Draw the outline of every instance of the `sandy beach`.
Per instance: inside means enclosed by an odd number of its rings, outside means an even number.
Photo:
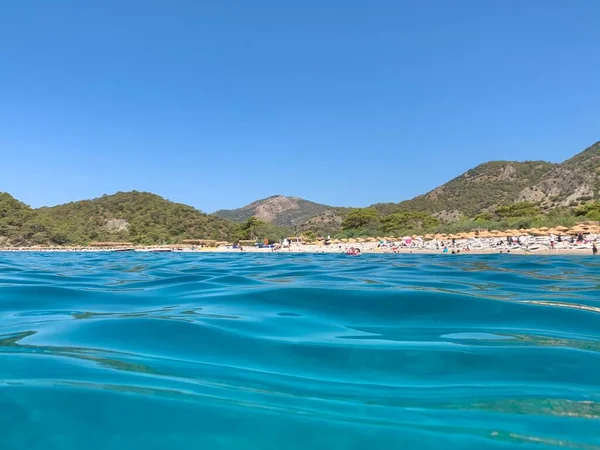
[[[480,254],[553,255],[592,255],[593,243],[600,240],[600,235],[589,235],[581,242],[562,241],[552,244],[551,237],[527,237],[522,239],[519,244],[509,242],[505,239],[457,239],[454,243],[446,241],[432,240],[426,241],[419,239],[392,241],[347,243],[326,245],[322,242],[318,244],[309,244],[295,243],[285,246],[280,245],[259,247],[260,246],[244,246],[240,248],[231,246],[205,247],[180,245],[116,247],[101,248],[93,247],[0,247],[0,252],[113,252],[117,253],[126,252],[142,252],[223,253],[334,253],[345,254],[351,249],[359,249],[362,254],[450,254],[457,255]]]

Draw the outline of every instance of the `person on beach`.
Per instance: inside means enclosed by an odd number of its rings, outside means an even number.
[[[597,247],[596,241],[593,242],[592,251],[593,255],[596,256],[598,252],[598,248]]]

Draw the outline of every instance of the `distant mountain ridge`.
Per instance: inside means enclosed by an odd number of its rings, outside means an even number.
[[[277,195],[260,200],[238,209],[218,211],[209,216],[193,207],[173,202],[151,193],[132,191],[107,195],[91,200],[78,201],[52,207],[34,209],[15,199],[8,193],[0,193],[0,246],[7,245],[11,246],[45,244],[83,244],[95,240],[125,241],[147,244],[178,242],[190,238],[235,239],[251,216],[272,225],[265,228],[275,235],[304,232],[319,235],[335,234],[353,228],[343,221],[360,208],[333,207],[299,198]],[[426,214],[442,224],[466,220],[485,220],[482,216],[493,216],[498,208],[524,205],[540,213],[600,207],[600,141],[560,164],[541,161],[491,161],[478,166],[423,195],[397,203],[380,203],[372,205],[365,213],[354,217],[353,222],[375,216],[384,228],[408,227],[407,223],[421,223]],[[590,216],[599,217],[599,209]]]
[[[237,222],[243,222],[251,217],[255,217],[262,221],[272,223],[279,226],[290,227],[295,227],[314,217],[331,209],[332,207],[295,197],[291,197],[280,195],[276,195],[253,202],[241,208],[230,210],[221,210],[217,211],[212,215]]]

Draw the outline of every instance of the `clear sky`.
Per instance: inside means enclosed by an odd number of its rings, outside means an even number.
[[[154,192],[175,201],[191,204],[205,211],[236,207],[273,194],[293,195],[332,205],[362,206],[381,201],[399,201],[427,191],[478,164],[493,159],[562,161],[600,139],[600,1],[596,0],[368,0],[236,0],[100,0],[96,1],[0,0],[0,189],[35,207],[133,189]]]

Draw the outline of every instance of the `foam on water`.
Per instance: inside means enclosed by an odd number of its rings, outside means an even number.
[[[549,448],[600,449],[600,258],[493,255],[365,255],[355,258],[338,255],[175,254],[75,253],[58,254],[0,253],[0,449],[90,449],[418,449]]]

